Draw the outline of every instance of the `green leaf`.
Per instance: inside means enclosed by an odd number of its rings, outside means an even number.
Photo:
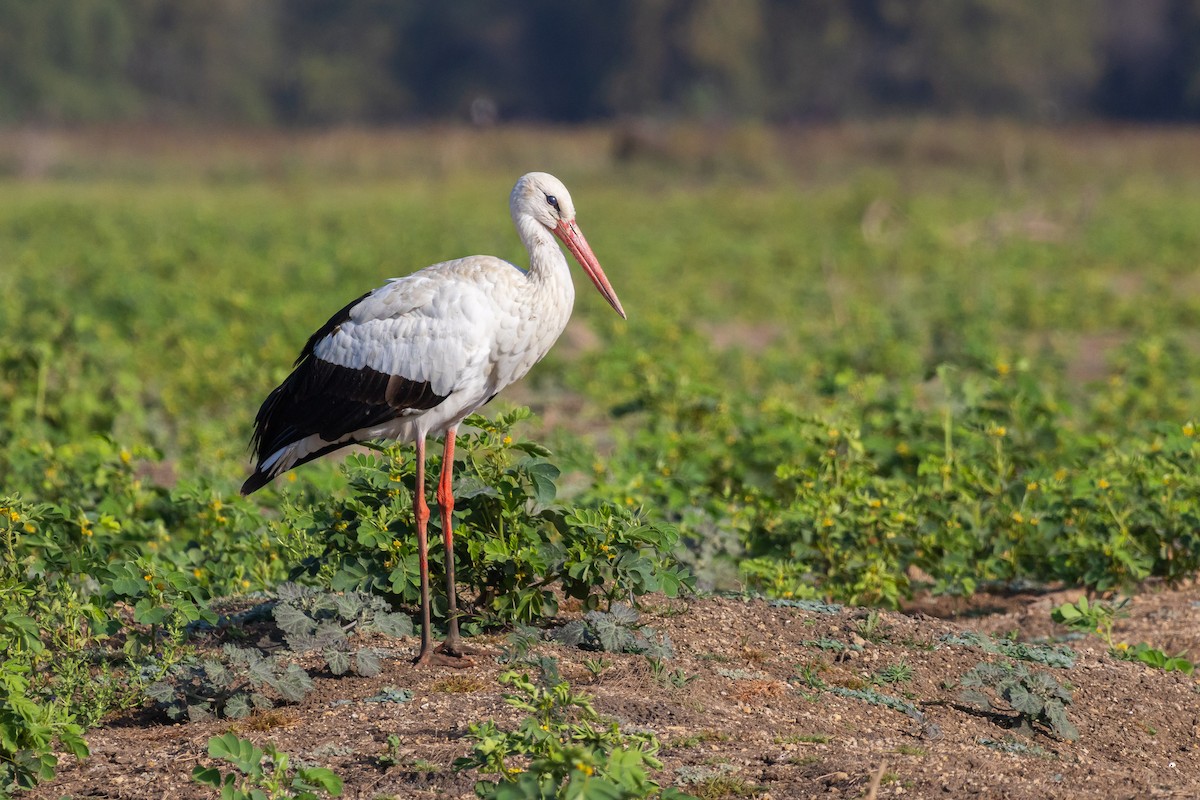
[[[222,779],[220,771],[213,767],[195,766],[192,771],[192,779],[199,783],[216,788],[221,788]]]
[[[306,671],[295,663],[289,664],[284,674],[277,679],[274,687],[288,702],[300,702],[313,688],[312,680]]]
[[[349,669],[350,664],[349,653],[344,650],[330,648],[325,650],[323,654],[329,669],[333,675],[338,676],[345,674]]]
[[[358,675],[368,678],[374,677],[382,672],[382,666],[376,652],[370,648],[365,648],[358,650],[355,654],[355,670]]]
[[[252,711],[246,695],[243,693],[238,693],[229,698],[226,702],[224,709],[225,716],[231,719],[242,719],[248,717]]]
[[[1022,684],[1016,684],[1010,688],[1006,695],[1006,699],[1017,712],[1035,719],[1042,713],[1044,702],[1042,698],[1031,692]]]
[[[335,798],[341,796],[343,789],[343,780],[327,768],[300,768],[297,773],[299,780],[308,785],[303,788],[319,788]]]
[[[371,627],[385,635],[396,638],[403,638],[413,635],[414,629],[412,619],[406,614],[395,612],[378,614],[372,620]]]
[[[963,689],[958,696],[961,703],[968,706],[984,711],[991,711],[993,708],[991,700],[987,695],[976,689]]]
[[[281,602],[274,607],[273,612],[274,618],[281,631],[287,636],[292,636],[304,634],[312,635],[316,631],[317,623],[307,614],[289,603]]]
[[[1059,737],[1073,742],[1079,738],[1079,732],[1067,717],[1065,708],[1058,702],[1047,703],[1045,710],[1046,717],[1053,732]]]

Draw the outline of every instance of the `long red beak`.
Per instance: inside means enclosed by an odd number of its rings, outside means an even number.
[[[563,242],[591,279],[601,294],[624,320],[626,315],[617,296],[585,238],[574,220],[566,221],[561,220],[554,230],[555,235]]]

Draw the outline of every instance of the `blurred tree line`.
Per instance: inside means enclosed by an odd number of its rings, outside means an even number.
[[[385,123],[439,119],[580,121],[626,115],[802,121],[912,112],[1000,114],[1036,119],[1108,117],[1172,120],[1200,118],[1200,0],[527,0],[517,3],[473,0],[0,0],[0,121],[62,123],[103,120],[211,121],[260,124]]]

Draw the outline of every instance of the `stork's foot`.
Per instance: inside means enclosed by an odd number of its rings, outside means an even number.
[[[414,661],[414,666],[423,667],[446,667],[460,669],[474,666],[474,661],[464,653],[452,654],[444,651],[442,646],[435,649],[428,649],[420,653]]]
[[[461,639],[450,637],[435,649],[436,653],[456,658],[464,658],[471,656],[483,655],[485,651],[469,647],[463,644]]]

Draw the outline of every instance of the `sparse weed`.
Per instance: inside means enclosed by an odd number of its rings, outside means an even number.
[[[878,685],[902,683],[910,681],[913,675],[913,669],[907,661],[901,660],[882,669],[874,673],[870,678],[871,683]]]
[[[471,754],[454,762],[455,770],[477,769],[481,774],[501,776],[499,782],[481,780],[474,785],[477,796],[484,798],[553,797],[605,798],[618,797],[682,800],[687,796],[671,789],[662,790],[647,776],[647,770],[663,766],[656,756],[660,744],[651,733],[623,733],[616,723],[603,724],[592,706],[589,697],[575,692],[554,673],[536,683],[526,675],[510,671],[501,676],[501,683],[514,689],[504,697],[507,704],[530,715],[516,730],[502,730],[492,721],[470,725],[470,737],[474,743]]]
[[[607,659],[602,658],[585,658],[583,662],[584,666],[593,676],[598,678],[605,670],[612,666],[612,662]]]
[[[1144,642],[1131,646],[1125,642],[1115,642],[1113,635],[1115,620],[1128,615],[1126,607],[1130,599],[1124,598],[1115,602],[1095,601],[1089,602],[1086,596],[1081,596],[1077,602],[1064,604],[1051,611],[1054,621],[1080,632],[1099,635],[1106,643],[1111,654],[1122,659],[1136,661],[1167,672],[1178,671],[1190,675],[1196,667],[1183,653],[1173,656]]]
[[[939,641],[946,644],[978,648],[989,653],[1058,668],[1071,669],[1078,655],[1067,645],[1034,645],[1018,642],[1005,638],[995,638],[969,631],[961,633],[944,635]]]
[[[828,734],[806,734],[792,734],[777,736],[772,740],[777,744],[827,744],[834,738]]]
[[[719,800],[723,798],[743,798],[754,797],[761,793],[761,788],[753,785],[736,775],[737,768],[730,764],[719,764],[711,766],[681,766],[675,772],[677,785],[687,786],[698,800]]]
[[[1124,598],[1116,602],[1095,601],[1089,602],[1087,596],[1083,594],[1076,603],[1065,603],[1053,609],[1051,618],[1056,622],[1074,630],[1090,634],[1099,634],[1110,648],[1115,647],[1112,636],[1115,620],[1128,615],[1127,606],[1130,598]]]
[[[910,745],[899,745],[894,750],[894,752],[901,755],[922,757],[921,756],[926,756],[928,751],[924,748]]]
[[[867,615],[856,623],[856,628],[859,634],[867,641],[876,642],[884,641],[886,638],[882,625],[882,615],[879,610],[875,609],[868,612]]]
[[[706,730],[702,730],[690,735],[678,737],[667,742],[665,746],[670,748],[683,749],[694,747],[700,744],[708,742],[724,742],[729,741],[730,735],[724,731]]]
[[[679,689],[683,688],[689,683],[697,678],[698,674],[687,674],[683,669],[679,668],[669,671],[661,659],[647,657],[651,669],[651,673],[657,682],[665,686]]]
[[[1031,672],[1024,664],[1017,662],[980,662],[958,681],[963,688],[959,695],[960,702],[981,711],[992,713],[1010,710],[1016,713],[1016,721],[1022,731],[1032,735],[1034,724],[1041,725],[1059,738],[1073,741],[1079,738],[1078,731],[1067,717],[1066,709],[1072,702],[1072,693],[1046,672]]]
[[[581,620],[576,620],[552,631],[550,636],[565,645],[606,652],[642,654],[653,660],[674,657],[674,649],[668,634],[660,634],[649,626],[639,624],[640,616],[636,609],[621,603],[614,603],[608,612],[591,611]]]

